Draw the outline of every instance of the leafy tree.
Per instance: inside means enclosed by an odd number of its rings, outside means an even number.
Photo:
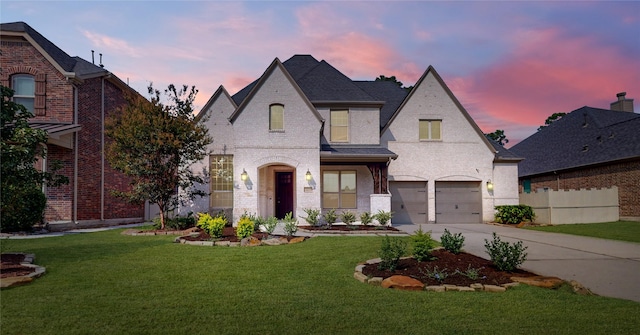
[[[68,177],[56,175],[56,166],[51,167],[50,172],[43,172],[36,169],[35,164],[39,157],[45,158],[46,154],[47,133],[43,130],[30,128],[28,121],[34,115],[23,106],[12,101],[14,90],[0,85],[1,95],[1,111],[0,126],[1,142],[0,146],[1,158],[0,199],[1,197],[0,214],[1,219],[0,230],[4,232],[27,231],[32,229],[33,225],[42,221],[47,198],[42,191],[42,184],[54,187],[68,182]]]
[[[161,229],[165,229],[165,213],[176,208],[184,200],[206,195],[203,191],[196,190],[192,187],[195,182],[204,183],[203,178],[193,173],[189,168],[193,163],[201,160],[208,154],[206,147],[212,141],[205,126],[194,121],[193,104],[197,91],[193,86],[189,89],[185,84],[180,90],[172,84],[163,92],[169,103],[161,103],[161,93],[150,85],[148,89],[150,101],[136,94],[127,95],[128,104],[106,120],[106,134],[111,140],[107,150],[107,159],[113,168],[131,177],[131,189],[125,192],[119,191],[111,191],[115,195],[125,198],[134,203],[140,203],[146,200],[159,206]],[[178,194],[177,189],[185,190],[184,194]]]
[[[554,113],[545,120],[545,125],[540,126],[537,130],[538,131],[539,131],[547,127],[552,123],[560,119],[566,115],[566,113],[561,112],[559,113]]]
[[[374,80],[377,81],[390,81],[395,83],[400,87],[408,91],[412,91],[411,90],[413,87],[414,86],[404,87],[402,82],[398,81],[396,77],[394,76],[388,77],[384,75],[380,75]]]
[[[499,129],[491,133],[485,134],[486,135],[491,139],[495,141],[499,144],[504,146],[505,144],[509,142],[509,141],[504,133],[504,130],[499,130]]]

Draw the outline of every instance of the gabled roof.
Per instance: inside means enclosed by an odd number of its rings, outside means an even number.
[[[222,84],[218,88],[203,107],[202,108],[198,114],[196,115],[195,120],[198,121],[205,115],[207,110],[212,106],[214,102],[218,100],[219,97],[223,96],[230,101],[230,102],[234,108],[234,109],[238,109],[236,104]]]
[[[469,114],[436,71],[433,66],[430,65],[417,82],[414,87],[394,113],[386,123],[381,131],[381,134],[387,130],[395,118],[417,90],[417,89],[423,82],[429,73],[431,73],[445,91],[449,97],[454,103],[462,114],[491,152],[497,153],[497,151]]]
[[[31,43],[62,73],[66,76],[72,78],[77,77],[82,79],[110,73],[103,68],[87,61],[79,57],[71,57],[65,52],[24,22],[13,22],[11,23],[4,23],[0,24],[0,31],[2,35],[9,36],[19,36],[24,38]]]
[[[280,69],[285,76],[316,117],[320,122],[324,122],[323,118],[302,91],[302,90],[277,57],[274,60],[261,77],[255,82],[249,85],[251,88],[246,96],[238,106],[237,108],[229,118],[229,121],[233,123],[238,116],[244,109],[251,99],[265,82],[268,78],[276,69]]]
[[[402,103],[409,93],[406,89],[402,88],[393,82],[387,81],[355,81],[354,83],[363,90],[377,100],[384,101],[384,104],[380,111],[380,128],[382,129],[388,123],[392,116]]]
[[[549,173],[557,171],[632,159],[640,158],[640,114],[594,108],[586,106],[573,111],[510,148],[516,154],[526,158],[519,165],[519,177]]]
[[[524,160],[511,151],[505,148],[496,141],[486,136],[488,141],[490,142],[496,151],[494,162],[518,162]]]

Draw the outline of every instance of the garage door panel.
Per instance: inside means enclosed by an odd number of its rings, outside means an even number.
[[[392,222],[395,224],[413,224],[426,223],[427,219],[427,201],[426,182],[393,182],[389,184],[392,196],[391,201],[391,209],[393,213],[393,217]]]
[[[481,223],[482,201],[479,182],[436,182],[436,223]]]

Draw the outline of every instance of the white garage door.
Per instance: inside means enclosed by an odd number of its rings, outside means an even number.
[[[435,196],[436,204],[436,223],[482,223],[482,200],[480,188],[480,182],[436,182],[435,187],[436,192]]]
[[[393,213],[392,224],[419,224],[427,222],[427,181],[423,182],[390,182],[391,198],[391,209]]]

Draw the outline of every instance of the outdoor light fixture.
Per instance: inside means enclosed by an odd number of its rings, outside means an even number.
[[[243,172],[241,174],[241,179],[242,181],[246,181],[248,179],[248,175],[245,169],[243,169]]]
[[[490,191],[492,191],[494,187],[494,185],[491,180],[488,180],[486,184],[487,185],[487,189]]]
[[[305,177],[307,181],[311,181],[312,179],[312,175],[310,171],[308,170],[310,169],[308,169],[305,175]]]

